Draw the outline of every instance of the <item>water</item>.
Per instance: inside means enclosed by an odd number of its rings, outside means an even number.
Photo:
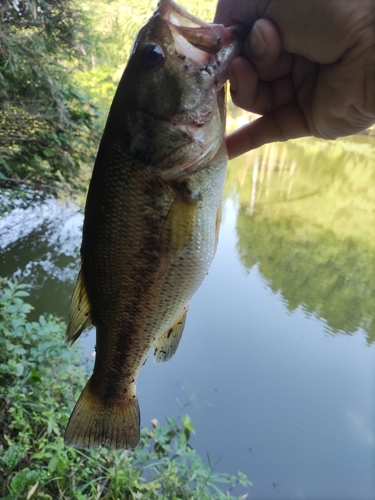
[[[218,250],[209,275],[191,302],[185,331],[178,352],[170,362],[156,366],[149,360],[143,368],[138,381],[139,400],[144,426],[154,417],[160,421],[187,410],[197,431],[191,443],[203,457],[208,453],[216,470],[234,473],[241,469],[255,485],[249,488],[249,499],[375,500],[375,249],[374,140],[361,137],[334,143],[306,140],[264,147],[230,164],[224,198],[223,220]],[[33,285],[32,301],[36,308],[33,314],[52,312],[66,319],[78,264],[82,213],[71,203],[49,201],[40,207],[16,211],[0,222],[1,264],[0,275],[18,277]],[[82,339],[86,352],[93,352],[94,332]]]

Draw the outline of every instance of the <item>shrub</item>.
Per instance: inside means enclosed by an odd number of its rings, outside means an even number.
[[[25,285],[3,280],[1,284],[0,307],[0,446],[0,497],[7,500],[20,499],[135,499],[181,499],[232,498],[229,492],[223,493],[216,484],[224,482],[229,490],[239,483],[245,486],[250,484],[245,475],[241,473],[236,476],[214,473],[210,465],[205,465],[189,443],[190,435],[194,430],[188,415],[182,415],[179,419],[167,418],[164,426],[153,420],[151,428],[142,428],[141,443],[134,452],[109,450],[103,447],[96,450],[79,450],[64,446],[63,433],[74,401],[78,396],[92,368],[79,347],[68,348],[62,341],[66,325],[52,316],[40,316],[38,323],[26,321],[32,306],[23,300],[28,296]]]

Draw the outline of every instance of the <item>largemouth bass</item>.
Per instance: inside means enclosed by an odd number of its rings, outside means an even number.
[[[133,449],[140,440],[140,414],[136,394],[136,378],[153,346],[155,363],[167,361],[173,356],[180,341],[190,300],[208,272],[217,245],[222,191],[226,173],[227,157],[224,141],[225,117],[224,87],[229,64],[241,48],[235,29],[206,23],[188,13],[171,0],[161,0],[154,14],[138,34],[129,60],[115,95],[100,145],[87,197],[81,251],[81,268],[73,294],[66,338],[68,343],[73,343],[84,329],[92,325],[96,326],[96,355],[93,373],[76,404],[66,429],[65,443],[78,447],[94,447],[101,444],[107,447]]]

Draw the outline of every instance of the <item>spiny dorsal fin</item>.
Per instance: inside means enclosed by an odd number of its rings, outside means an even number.
[[[176,351],[180,342],[183,331],[185,324],[188,307],[187,305],[183,310],[181,316],[177,319],[176,323],[161,336],[155,343],[154,358],[154,362],[156,364],[168,361],[172,358]]]
[[[80,271],[77,280],[71,301],[69,317],[65,340],[67,344],[72,345],[82,332],[85,329],[92,326],[91,312],[91,308],[83,280],[82,271]]]

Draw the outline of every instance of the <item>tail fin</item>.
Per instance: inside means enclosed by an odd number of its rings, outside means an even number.
[[[117,404],[109,406],[103,404],[95,393],[91,390],[88,382],[79,398],[69,420],[64,439],[66,444],[78,448],[92,448],[101,445],[110,448],[134,449],[138,445],[140,438],[140,413],[137,399],[135,394],[129,399]]]

